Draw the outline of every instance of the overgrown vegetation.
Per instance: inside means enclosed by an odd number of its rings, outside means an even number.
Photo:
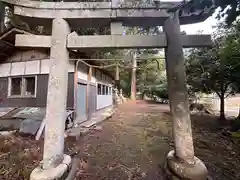
[[[187,80],[191,91],[195,92],[216,93],[220,99],[220,119],[225,121],[224,108],[224,99],[230,95],[234,95],[235,93],[239,91],[240,83],[240,65],[239,61],[240,55],[239,51],[240,45],[240,22],[236,22],[232,27],[227,29],[222,25],[219,26],[216,34],[213,36],[214,40],[214,46],[211,48],[193,49],[191,50],[186,62],[187,76]]]

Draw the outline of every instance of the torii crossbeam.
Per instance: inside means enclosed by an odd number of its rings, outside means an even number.
[[[63,155],[64,141],[64,121],[66,104],[68,64],[69,56],[68,49],[92,49],[155,48],[165,48],[170,105],[173,123],[174,150],[168,154],[166,165],[166,170],[168,178],[172,179],[207,180],[207,170],[205,166],[199,159],[194,156],[194,152],[190,117],[188,103],[183,51],[183,47],[199,47],[212,45],[211,37],[208,35],[181,35],[180,30],[180,24],[189,24],[203,21],[210,16],[214,8],[213,6],[202,9],[198,9],[193,12],[189,11],[189,3],[186,7],[179,2],[171,2],[161,3],[157,6],[153,5],[134,5],[127,3],[118,3],[121,1],[115,0],[108,2],[44,2],[25,0],[0,0],[14,6],[14,13],[25,18],[30,23],[36,24],[52,22],[52,35],[17,35],[15,45],[21,47],[41,47],[50,48],[50,69],[47,100],[46,121],[43,161],[43,166],[35,169],[32,173],[30,179],[33,180],[46,180],[61,179],[71,165],[71,158],[67,155]],[[123,36],[119,30],[123,26],[163,26],[164,32],[162,35],[155,36],[141,35],[133,35]],[[79,36],[71,32],[71,28],[75,27],[88,27],[111,26],[111,35]],[[168,11],[178,6],[182,7],[180,16],[179,11],[174,12]]]

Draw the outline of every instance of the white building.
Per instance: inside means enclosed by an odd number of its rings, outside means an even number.
[[[49,49],[19,49],[14,46],[15,35],[19,33],[27,33],[25,32],[14,28],[4,34],[0,37],[0,107],[45,107],[46,105],[48,84],[49,64]],[[113,103],[112,96],[112,92],[114,80],[109,72],[94,68],[92,68],[92,75],[89,74],[89,66],[81,62],[73,61],[70,60],[68,70],[68,86],[67,109],[73,109],[76,113],[78,122],[84,121],[92,115],[95,112],[101,109],[111,106]],[[86,56],[82,57],[79,55],[70,53],[70,58],[86,58]]]

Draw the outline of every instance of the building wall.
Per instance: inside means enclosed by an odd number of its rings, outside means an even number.
[[[97,95],[97,110],[110,106],[113,104],[113,100],[112,95]]]
[[[34,50],[34,49],[32,50],[24,50],[18,51],[12,54],[12,56],[10,56],[6,59],[5,60],[5,61],[10,62],[15,62],[30,61],[37,60],[48,59],[49,57],[48,50],[44,49],[40,49]]]
[[[20,62],[9,62],[0,64],[0,77],[5,77],[14,76],[25,75],[44,74],[49,74],[49,63],[50,63],[49,59],[45,59],[41,60],[24,61]],[[74,62],[70,61],[68,69],[69,74],[74,72]]]
[[[0,106],[12,106],[16,107],[25,106],[42,107],[46,106],[47,88],[48,84],[49,64],[49,52],[45,50],[23,50],[25,51],[15,52],[14,54],[3,61],[0,62]],[[82,63],[79,63],[77,74],[78,82],[88,84],[89,88],[88,92],[89,106],[89,113],[91,114],[97,110],[112,105],[112,93],[108,95],[98,95],[97,90],[97,86],[99,83],[107,86],[112,87],[112,79],[98,69],[93,68],[91,81],[92,82],[88,83],[88,66]],[[9,77],[17,77],[28,76],[31,75],[37,75],[37,92],[36,97],[32,98],[8,98],[8,85]],[[69,61],[69,65],[68,70],[69,74],[68,89],[68,93],[67,106],[71,108],[74,107],[74,83],[75,61]]]
[[[50,62],[48,58],[48,55],[46,51],[28,50],[17,52],[0,63],[0,107],[5,107],[9,106],[16,107],[46,107],[47,95],[48,84],[49,64]],[[36,97],[24,97],[18,98],[14,97],[8,97],[8,86],[10,77],[24,77],[27,76],[37,76],[36,93]],[[74,62],[70,61],[68,69],[69,74],[68,77],[68,86],[67,107],[70,108],[74,108]]]
[[[96,87],[99,84],[104,85],[108,87],[113,87],[112,80],[110,77],[100,71],[101,70],[95,69],[95,75],[96,83]],[[111,106],[113,103],[113,99],[112,94],[114,93],[110,93],[107,95],[99,95],[97,91],[97,110],[101,109],[105,107]]]
[[[1,77],[0,80],[0,107],[45,107],[46,105],[47,96],[48,82],[48,75],[46,74],[39,74],[41,75],[37,75],[37,90],[36,97],[34,98],[14,98],[8,97],[8,84],[9,78],[7,77]],[[69,73],[68,78],[68,88],[67,103],[67,107],[69,108],[73,108],[74,102],[74,73]]]
[[[112,105],[113,103],[112,93],[108,95],[99,95],[97,92],[97,88],[98,84],[106,85],[106,86],[110,87],[114,86],[112,84],[112,79],[100,70],[96,68],[93,68],[92,71],[91,85],[90,92],[88,92],[90,110],[91,109],[95,108],[94,109],[98,110]],[[81,80],[81,83],[87,82],[88,78],[88,74],[89,68],[86,64],[79,62],[78,69],[78,79]],[[94,98],[90,98],[93,97],[94,95]]]
[[[97,98],[96,100],[97,94],[97,89],[95,85],[94,84],[90,84],[89,87],[89,91],[88,96],[89,98],[88,107],[89,105],[88,110],[89,116],[91,116],[97,109],[97,103],[96,105],[97,101]]]

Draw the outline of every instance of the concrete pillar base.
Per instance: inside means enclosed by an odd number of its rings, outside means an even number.
[[[208,180],[208,172],[206,167],[202,161],[196,157],[194,157],[195,164],[189,164],[178,159],[175,155],[174,151],[170,151],[167,157],[167,161],[165,164],[165,169],[166,179],[169,180]]]
[[[71,157],[68,155],[64,155],[64,158],[61,164],[60,163],[57,167],[49,169],[46,170],[42,169],[42,163],[40,163],[39,167],[35,168],[32,172],[30,176],[30,180],[54,180],[59,179],[57,180],[65,179],[65,178],[71,167]]]

